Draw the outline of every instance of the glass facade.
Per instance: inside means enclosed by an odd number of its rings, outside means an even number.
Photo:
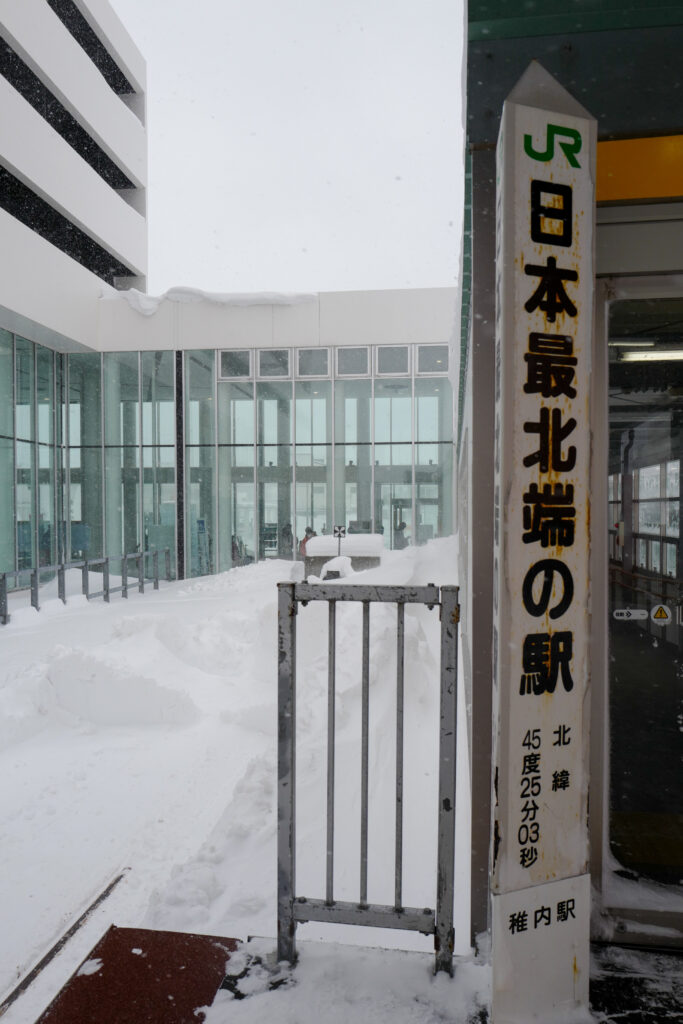
[[[423,542],[452,531],[452,399],[445,346],[394,346],[337,349],[195,350],[178,355],[173,352],[58,353],[5,331],[0,335],[0,571],[14,571],[66,561],[171,549],[173,565],[178,549],[182,554],[181,575],[197,576],[272,557],[295,558],[307,527],[322,535],[343,524],[349,533],[382,533],[388,549]]]
[[[680,325],[683,315],[683,300],[675,296],[613,301],[609,307],[609,432],[608,497],[609,607],[609,846],[623,876],[678,886],[683,858],[683,791],[680,781],[681,726],[680,711],[681,654],[683,650],[683,619],[680,533],[681,463],[683,456],[683,368]]]

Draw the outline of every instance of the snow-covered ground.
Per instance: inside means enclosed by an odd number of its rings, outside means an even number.
[[[71,596],[66,606],[42,592],[40,614],[25,605],[26,595],[14,597],[11,623],[0,630],[3,657],[0,681],[0,813],[3,826],[1,874],[0,1003],[114,877],[126,869],[123,879],[5,1016],[2,1024],[27,1024],[35,1019],[111,923],[254,939],[244,950],[272,953],[276,926],[276,582],[290,577],[291,563],[270,561],[199,580],[162,584],[161,591],[105,603]],[[254,976],[255,996],[238,1002],[221,992],[206,1021],[368,1021],[374,1024],[466,1020],[468,1010],[487,994],[488,968],[466,961],[453,980],[433,976],[429,941],[411,933],[308,925],[298,928],[300,959],[290,986],[271,992]],[[406,758],[404,903],[414,906],[435,905],[436,741],[438,734],[438,612],[412,606],[406,613]],[[299,613],[298,827],[297,891],[312,897],[324,895],[324,825],[327,640],[324,608],[310,605]],[[387,606],[372,611],[369,899],[393,903],[393,833],[395,612]],[[337,809],[335,896],[358,898],[358,780],[360,757],[360,610],[347,605],[339,610],[337,629]],[[453,584],[454,540],[448,539],[386,555],[382,567],[357,576],[358,582]],[[468,846],[465,720],[461,704],[456,932],[456,952],[468,957],[466,850]]]

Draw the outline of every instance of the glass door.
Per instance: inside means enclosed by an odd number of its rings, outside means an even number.
[[[677,945],[683,940],[683,620],[683,561],[680,538],[681,464],[683,457],[683,297],[617,298],[608,304],[607,333],[608,351],[607,594],[608,692],[605,700],[607,751],[604,786],[603,905],[608,914],[613,907],[617,934],[636,930],[641,941]]]

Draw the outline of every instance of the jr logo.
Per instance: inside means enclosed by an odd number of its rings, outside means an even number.
[[[524,134],[524,151],[530,158],[543,162],[548,162],[554,157],[555,149],[555,140],[558,139],[559,145],[566,157],[571,167],[581,167],[576,157],[582,146],[581,136],[578,130],[568,128],[553,124],[547,124],[546,148],[544,152],[534,149],[532,135]],[[559,141],[562,138],[570,141]]]

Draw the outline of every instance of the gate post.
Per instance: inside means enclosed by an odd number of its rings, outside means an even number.
[[[296,720],[295,695],[296,673],[296,616],[295,583],[278,583],[278,943],[277,956],[279,961],[295,962],[295,922],[293,908],[295,881],[295,744]]]
[[[7,578],[5,573],[0,573],[0,623],[4,624],[8,624],[10,617],[8,611],[7,586]]]
[[[457,710],[457,639],[459,616],[458,587],[441,587],[441,662],[440,717],[439,784],[437,895],[435,934],[436,971],[453,972],[452,962],[454,942],[453,908],[454,890],[456,768]]]

